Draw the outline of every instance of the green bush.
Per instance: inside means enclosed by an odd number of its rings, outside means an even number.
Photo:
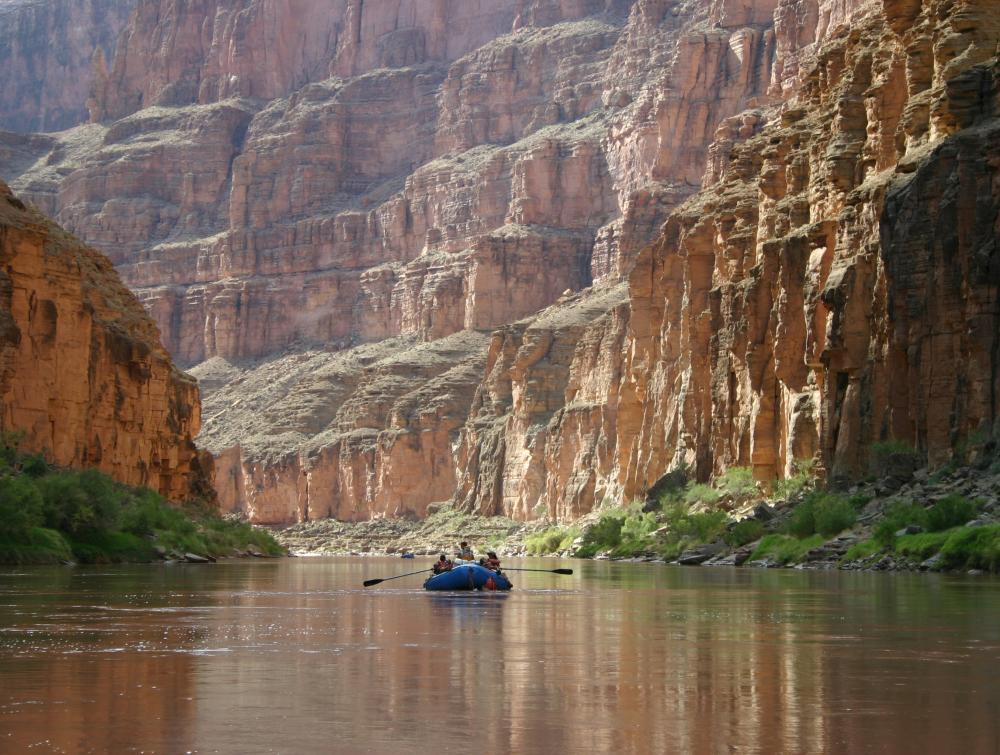
[[[882,551],[883,547],[874,539],[868,539],[855,544],[848,549],[841,560],[843,563],[866,559]]]
[[[712,511],[693,514],[684,504],[677,504],[666,512],[663,525],[665,532],[659,539],[654,548],[665,559],[674,559],[683,551],[698,545],[717,541],[723,538],[726,533],[727,515],[721,511]]]
[[[598,521],[583,532],[581,545],[575,553],[578,557],[589,558],[603,551],[611,550],[621,543],[621,532],[626,516],[624,511],[619,510],[603,514]]]
[[[815,512],[816,531],[820,534],[831,537],[854,526],[857,518],[856,510],[847,500],[834,495],[826,495],[817,502]]]
[[[722,497],[722,493],[714,488],[710,485],[701,483],[696,483],[688,486],[684,496],[684,503],[691,505],[699,504],[712,505],[718,502]]]
[[[734,467],[727,470],[719,479],[717,483],[720,490],[736,499],[748,499],[754,497],[759,492],[751,467]]]
[[[36,484],[42,495],[45,514],[45,525],[49,528],[74,535],[116,528],[124,499],[124,490],[110,478],[94,470],[60,472],[37,480]]]
[[[975,504],[959,495],[950,495],[937,502],[926,511],[926,527],[932,531],[940,531],[965,524],[976,517],[978,508]]]
[[[39,527],[33,527],[15,534],[9,533],[0,533],[0,563],[17,565],[54,564],[72,561],[73,555],[64,537],[56,531]]]
[[[21,463],[21,471],[30,477],[35,478],[39,478],[49,473],[50,468],[43,455],[37,454],[26,456]]]
[[[787,478],[773,482],[773,500],[788,500],[808,492],[815,484],[815,476],[812,459],[796,461],[793,466],[793,475]]]
[[[659,524],[654,513],[644,513],[638,508],[634,508],[624,519],[620,533],[620,542],[613,552],[617,556],[631,556],[646,552],[652,549],[652,533],[658,529]]]
[[[883,513],[883,519],[874,527],[873,537],[882,547],[889,548],[893,546],[895,541],[895,532],[909,525],[916,525],[927,529],[927,511],[921,506],[910,503],[898,502],[886,509]]]
[[[570,547],[580,532],[574,528],[552,528],[541,532],[532,534],[525,538],[526,551],[531,555],[546,555],[564,550]]]
[[[149,537],[160,531],[170,531],[192,535],[196,530],[194,522],[182,511],[166,504],[160,496],[151,490],[144,489],[138,491],[126,502],[121,511],[120,527],[124,531],[139,536]]]
[[[929,558],[939,551],[948,538],[948,534],[943,532],[933,532],[931,533],[921,533],[901,536],[895,540],[894,549],[897,554],[911,558],[922,560]]]
[[[203,555],[230,555],[234,549],[244,550],[252,544],[268,555],[281,555],[284,551],[270,534],[242,522],[222,518],[207,504],[193,504],[181,509],[171,506],[153,490],[129,488],[94,470],[81,471],[52,469],[40,456],[23,456],[18,450],[19,438],[0,435],[0,500],[0,563],[56,563],[74,558],[86,562],[149,561],[155,556],[154,543],[169,549]]]
[[[751,556],[751,560],[759,560],[768,559],[780,564],[796,563],[801,561],[809,551],[823,544],[824,540],[822,536],[816,535],[803,539],[777,534],[772,534],[763,538]]]
[[[0,535],[19,533],[42,524],[43,518],[43,504],[42,497],[32,480],[21,477],[0,477]]]
[[[736,525],[725,534],[724,539],[729,546],[734,547],[739,547],[759,539],[764,535],[765,530],[762,523],[754,519],[745,519],[735,524]]]
[[[89,532],[80,539],[71,539],[70,546],[77,561],[84,563],[148,562],[154,560],[155,554],[152,543],[129,533],[105,531],[101,532]]]
[[[805,538],[817,533],[831,537],[853,526],[856,521],[856,511],[849,501],[835,494],[816,491],[794,509],[786,528],[787,533],[800,538]]]
[[[979,527],[955,527],[942,531],[920,533],[893,538],[892,551],[897,555],[915,561],[923,561],[937,554],[941,557],[938,568],[947,570],[978,569],[1000,572],[1000,525],[987,525]],[[853,546],[845,555],[843,561],[852,561],[872,555],[885,548],[876,537]],[[898,520],[892,526],[898,525],[905,517]],[[896,513],[902,516],[902,507]]]
[[[941,566],[946,569],[980,569],[992,571],[1000,571],[1000,525],[990,525],[979,527],[964,527],[951,530],[940,549]]]

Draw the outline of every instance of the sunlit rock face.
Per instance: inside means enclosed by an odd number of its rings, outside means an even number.
[[[95,467],[128,484],[153,488],[175,502],[209,491],[210,459],[201,458],[192,440],[199,430],[200,408],[196,381],[178,371],[160,344],[155,326],[133,295],[124,287],[109,260],[26,207],[0,182],[0,431],[19,435],[24,449],[44,453],[50,462],[63,466]]]
[[[969,166],[971,154],[988,154],[997,28],[986,0],[871,2],[848,0],[334,0],[207,0],[195,2],[140,1],[91,97],[92,123],[58,134],[0,137],[0,152],[19,191],[109,255],[157,322],[167,347],[202,380],[207,420],[201,441],[217,455],[217,486],[225,506],[270,523],[324,516],[424,515],[429,504],[446,500],[486,513],[571,519],[602,502],[639,496],[673,465],[687,461],[702,478],[739,463],[770,480],[810,457],[831,477],[859,474],[873,440],[897,437],[942,460],[961,438],[996,417],[996,366],[992,162]]]

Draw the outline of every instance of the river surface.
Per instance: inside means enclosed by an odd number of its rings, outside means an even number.
[[[508,594],[439,594],[422,592],[420,575],[361,589],[361,580],[398,574],[423,566],[422,562],[371,558],[307,558],[198,565],[10,569],[0,570],[0,752],[451,753],[491,755],[497,753],[1000,753],[1000,581],[987,578],[694,568],[598,562],[523,561],[509,565],[575,568],[574,576],[514,572],[515,590]]]

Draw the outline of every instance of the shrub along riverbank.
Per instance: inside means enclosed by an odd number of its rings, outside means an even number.
[[[59,469],[49,466],[42,455],[24,454],[18,450],[17,437],[0,438],[0,564],[149,562],[165,558],[184,559],[189,555],[205,559],[244,554],[282,555],[285,551],[269,533],[240,522],[221,518],[204,504],[192,503],[176,509],[154,491],[123,486],[100,472]]]
[[[954,463],[938,470],[914,469],[913,451],[898,443],[885,443],[875,449],[874,470],[889,470],[843,492],[818,488],[809,468],[803,466],[793,478],[775,486],[769,497],[757,489],[747,469],[732,469],[711,485],[688,481],[683,470],[668,476],[646,499],[624,508],[609,507],[585,524],[533,533],[525,542],[528,554],[676,561],[683,564],[712,564],[862,569],[965,570],[1000,572],[1000,459],[993,444],[972,463]]]
[[[669,473],[642,499],[623,507],[609,502],[574,523],[559,525],[481,517],[442,506],[424,521],[381,520],[349,524],[326,520],[297,524],[275,534],[283,543],[299,553],[395,553],[406,551],[424,554],[447,552],[463,538],[481,548],[490,547],[502,554],[643,560],[713,565],[796,566],[804,568],[970,570],[1000,572],[1000,443],[984,442],[945,467],[932,470],[920,467],[919,454],[898,441],[875,446],[870,478],[838,490],[822,488],[809,464],[800,465],[795,474],[766,488],[755,483],[749,468],[732,469],[710,484],[690,480],[684,469]]]

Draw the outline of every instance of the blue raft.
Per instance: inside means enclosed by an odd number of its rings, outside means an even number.
[[[451,570],[428,578],[423,585],[426,590],[441,591],[474,590],[508,590],[512,589],[512,584],[504,574],[495,572],[477,564],[464,564],[456,566]]]

